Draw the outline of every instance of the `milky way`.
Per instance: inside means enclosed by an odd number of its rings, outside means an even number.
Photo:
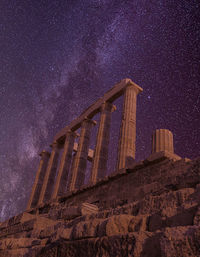
[[[55,134],[84,110],[90,104],[123,78],[130,78],[145,90],[138,98],[137,117],[137,160],[142,160],[150,154],[152,131],[158,128],[166,128],[171,130],[174,135],[175,152],[182,157],[194,158],[200,155],[200,39],[199,2],[194,0],[189,1],[129,0],[125,1],[99,0],[69,1],[43,0],[2,0],[0,4],[0,131],[1,138],[0,151],[0,218],[3,220],[25,210],[39,161],[38,153],[44,148],[49,149],[49,145],[52,141]],[[116,139],[118,134],[119,116],[116,112],[113,116],[112,136],[111,141]],[[117,108],[120,114],[120,101]],[[110,169],[114,167],[111,162]]]

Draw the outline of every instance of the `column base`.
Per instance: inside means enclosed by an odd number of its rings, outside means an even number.
[[[127,156],[125,162],[125,169],[128,169],[133,166],[137,163],[133,157],[129,156]]]
[[[171,153],[167,151],[159,151],[161,152],[156,152],[151,154],[146,160],[145,158],[145,162],[153,162],[160,161],[161,159],[165,160],[163,159],[169,159],[175,161],[183,159],[179,156],[173,153]]]

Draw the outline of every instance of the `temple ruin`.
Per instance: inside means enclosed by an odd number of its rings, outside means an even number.
[[[51,153],[44,151],[41,154],[41,159],[27,209],[36,207],[38,205],[54,199],[67,193],[80,188],[84,183],[87,161],[92,161],[92,168],[90,182],[91,184],[95,184],[97,179],[105,177],[107,166],[111,117],[112,113],[116,108],[113,102],[120,97],[123,96],[123,109],[118,148],[117,168],[118,170],[126,168],[126,161],[130,160],[134,161],[135,157],[136,123],[136,111],[137,95],[143,91],[141,87],[140,87],[129,79],[125,79],[116,85],[88,108],[76,119],[55,136]],[[95,149],[94,152],[89,148],[91,130],[94,125],[97,125],[93,118],[97,113],[100,113],[100,121],[98,125],[98,130]],[[75,154],[73,156],[75,138],[79,136],[79,143]],[[58,166],[58,159],[62,148],[63,150],[59,167]],[[76,132],[80,127],[81,129],[80,137]],[[58,169],[58,174],[56,175],[57,167]]]
[[[0,257],[35,257],[39,256],[44,257],[102,257],[106,256],[143,257],[200,256],[200,250],[199,246],[200,236],[199,230],[200,226],[200,158],[193,160],[182,158],[174,153],[173,136],[172,132],[167,129],[156,129],[152,135],[152,152],[145,160],[135,161],[136,119],[136,113],[137,95],[142,92],[142,88],[129,79],[123,79],[100,98],[67,126],[57,133],[51,145],[51,152],[44,150],[40,153],[41,157],[26,210],[20,214],[0,223]],[[111,174],[107,175],[107,166],[112,112],[117,111],[114,103],[119,97],[123,97],[123,104],[122,117],[119,134],[116,167]],[[94,149],[90,148],[91,129],[97,125],[96,143]],[[91,172],[88,184],[84,184],[87,162],[91,162]],[[93,118],[99,112],[100,118],[98,124]]]

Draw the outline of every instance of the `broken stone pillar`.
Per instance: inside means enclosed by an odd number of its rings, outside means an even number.
[[[156,129],[152,136],[152,153],[160,152],[163,151],[167,151],[171,153],[174,153],[173,140],[173,136],[172,132],[167,129]]]
[[[96,124],[93,120],[86,118],[82,123],[80,136],[78,148],[73,162],[73,166],[71,180],[69,186],[69,191],[71,191],[75,189],[80,188],[81,184],[82,186],[84,182],[86,168],[87,164],[87,160],[89,147],[90,138],[91,130],[92,126]]]
[[[101,178],[105,176],[106,171],[107,167],[108,153],[109,142],[110,134],[111,114],[116,108],[114,105],[108,102],[106,102],[102,104],[101,109],[101,115],[100,120],[97,137],[95,151],[92,165],[92,169],[90,182],[94,184],[95,183],[96,183],[97,178]]]
[[[79,206],[73,206],[67,207],[63,210],[62,215],[62,217],[66,220],[74,219],[74,218],[85,215],[89,215],[97,213],[99,210],[98,206],[95,205],[90,203],[83,202],[83,203],[77,205]]]
[[[156,129],[153,134],[152,137],[152,151],[151,155],[144,161],[150,162],[161,161],[166,159],[170,159],[171,160],[176,161],[181,159],[182,158],[174,153],[173,140],[173,136],[172,132],[167,129]]]
[[[54,183],[57,167],[59,155],[60,146],[58,142],[54,142],[52,145],[52,150],[48,164],[45,176],[44,181],[40,195],[39,200],[39,204],[41,204],[49,200],[50,200]]]
[[[28,209],[36,207],[39,199],[40,194],[44,180],[45,174],[45,172],[47,168],[48,162],[50,155],[50,153],[44,150],[39,154],[41,157],[41,161],[40,159],[39,167],[37,171],[34,183],[32,189],[31,195],[28,203],[27,208]]]
[[[99,210],[98,206],[94,205],[95,204],[88,203],[84,202],[86,203],[82,203],[80,207],[81,213],[83,215],[91,215],[93,213],[97,213]]]
[[[67,184],[67,181],[71,165],[72,155],[74,145],[74,141],[77,136],[77,133],[73,132],[70,129],[66,134],[65,142],[63,151],[61,159],[57,177],[56,180],[54,190],[52,197],[52,199],[55,199],[56,197],[61,195],[65,193]]]
[[[120,130],[120,135],[118,149],[117,169],[127,168],[126,167],[127,165],[135,160],[135,151],[136,129],[136,104],[137,96],[141,91],[142,93],[142,88],[133,83],[129,83],[125,89],[124,96],[123,108],[121,125]]]

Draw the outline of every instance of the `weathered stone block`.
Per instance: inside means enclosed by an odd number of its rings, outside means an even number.
[[[116,235],[125,234],[129,232],[129,224],[130,222],[133,218],[133,216],[129,215],[119,215],[110,217],[106,220],[102,221],[103,222],[99,224],[99,227],[98,236],[109,236]]]
[[[91,237],[95,237],[97,235],[98,225],[99,225],[101,220],[95,219],[94,219],[87,222],[81,222],[79,223],[73,228],[70,239],[73,240],[85,238]]]
[[[83,256],[92,257],[96,256],[101,257],[105,256],[110,257],[125,256],[129,257],[133,256],[135,243],[135,237],[132,235],[129,236],[125,235],[120,236],[105,237],[93,239],[89,239],[79,240],[67,242],[56,242],[41,250],[38,256],[43,257],[55,256],[64,257],[76,257]]]
[[[147,231],[148,229],[149,216],[147,215],[138,215],[140,216],[136,216],[133,218],[131,220],[128,227],[128,231],[131,232],[143,231]]]
[[[82,203],[80,207],[81,213],[82,215],[86,215],[94,213],[97,213],[99,209],[98,208],[96,205],[88,203]]]

